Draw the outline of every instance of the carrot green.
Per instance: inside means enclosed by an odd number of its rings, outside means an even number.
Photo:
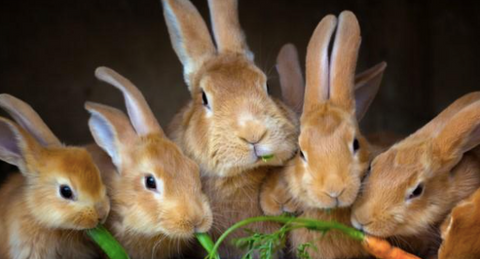
[[[275,157],[274,156],[273,154],[269,155],[259,157],[261,158],[263,162],[267,162]]]
[[[208,234],[204,233],[196,233],[195,236],[199,242],[205,249],[207,252],[211,253],[212,250],[214,246],[214,244],[212,240]],[[213,258],[217,259],[221,259],[220,258],[216,252]]]
[[[261,259],[267,259],[275,257],[275,252],[285,244],[286,232],[300,228],[304,228],[325,233],[332,230],[341,231],[349,237],[362,243],[362,244],[367,251],[378,258],[389,259],[421,259],[413,255],[409,254],[398,248],[392,246],[385,240],[369,236],[358,230],[333,221],[324,221],[281,215],[283,216],[264,216],[249,218],[236,223],[224,232],[213,246],[208,248],[209,255],[206,259],[214,259],[218,258],[217,251],[224,240],[233,232],[251,223],[268,221],[282,223],[283,225],[278,231],[267,234],[258,233],[250,230],[246,230],[252,235],[243,238],[237,239],[236,244],[239,246],[247,249],[246,253],[242,258],[251,259],[254,254],[258,254]],[[297,258],[310,258],[306,249],[316,249],[311,242],[297,248]]]
[[[98,225],[96,228],[90,229],[86,231],[87,235],[101,248],[110,259],[129,259],[129,257],[123,248],[108,231],[103,225]]]

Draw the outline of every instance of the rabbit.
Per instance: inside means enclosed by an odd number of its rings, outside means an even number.
[[[438,259],[455,259],[459,258],[466,259],[473,259],[480,258],[480,239],[477,238],[480,236],[480,229],[479,225],[480,219],[480,188],[474,194],[467,199],[459,203],[452,211],[445,221],[441,224],[441,234],[443,241],[439,250],[438,255]]]
[[[186,246],[194,237],[194,233],[208,231],[212,223],[212,213],[206,196],[202,191],[198,166],[192,160],[185,156],[177,146],[166,137],[141,92],[128,80],[109,68],[101,67],[94,72],[97,78],[114,86],[123,93],[128,113],[128,118],[121,110],[88,101],[85,106],[90,113],[89,126],[96,143],[105,153],[90,146],[90,150],[99,164],[112,201],[111,215],[107,221],[107,225],[132,258],[166,258],[179,255],[184,252]]]
[[[480,92],[475,92],[466,95],[456,101],[421,129],[404,139],[376,157],[371,164],[371,170],[364,182],[362,191],[353,206],[351,221],[356,228],[368,234],[400,241],[405,240],[409,241],[405,248],[421,255],[430,253],[430,247],[435,246],[438,238],[438,226],[457,203],[471,194],[480,187],[480,159],[471,151],[480,141]]]
[[[254,63],[254,57],[248,47],[238,19],[237,0],[209,0],[209,5],[216,45],[214,45],[205,22],[191,2],[187,0],[162,0],[164,15],[174,50],[183,65],[185,82],[188,86],[192,99],[174,118],[168,130],[169,136],[178,144],[185,154],[199,164],[203,187],[210,201],[214,217],[214,224],[211,233],[215,239],[228,227],[245,218],[263,215],[258,199],[261,185],[275,166],[280,166],[293,157],[296,151],[296,139],[298,135],[298,121],[294,112],[281,102],[269,96],[266,76]],[[229,237],[220,251],[220,256],[228,258],[241,257],[242,251],[231,244]],[[259,223],[247,227],[262,232],[271,232],[280,227],[276,223]],[[237,231],[230,237],[235,238],[244,236],[244,231]],[[261,159],[273,156],[271,159]]]
[[[109,212],[109,200],[106,194],[106,188],[102,181],[99,171],[89,153],[83,148],[63,145],[34,110],[26,103],[8,94],[0,94],[0,106],[12,116],[17,123],[5,118],[0,118],[0,159],[19,168],[20,174],[14,174],[9,177],[0,189],[0,258],[14,258],[18,259],[35,258],[96,258],[100,252],[97,247],[86,235],[83,230],[93,228],[105,221]]]
[[[336,16],[328,15],[319,23],[308,45],[306,69],[306,85],[304,101],[292,90],[282,97],[301,115],[300,123],[299,154],[273,177],[266,181],[260,197],[262,208],[268,215],[277,215],[285,212],[300,212],[299,217],[312,218],[322,220],[332,220],[345,224],[350,224],[350,208],[358,194],[362,178],[366,172],[372,154],[370,145],[360,132],[358,122],[364,115],[377,92],[387,63],[383,62],[361,74],[355,79],[355,67],[360,41],[360,29],[355,15],[348,11],[343,11],[338,18],[338,27]],[[317,249],[308,251],[313,258],[355,258],[369,256],[359,243],[337,232],[320,233],[304,229],[298,229],[291,232],[290,237],[293,249],[305,243],[312,243]],[[280,52],[278,59],[278,67],[282,89],[302,89],[303,80],[299,72],[298,56],[293,45],[286,45]],[[329,63],[328,50],[331,37],[336,26],[337,28],[331,61]]]

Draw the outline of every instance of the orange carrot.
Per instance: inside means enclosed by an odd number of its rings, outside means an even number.
[[[408,253],[404,251],[399,248],[393,246],[386,240],[370,236],[365,236],[362,244],[365,249],[372,255],[378,258],[383,259],[421,259],[414,255]]]

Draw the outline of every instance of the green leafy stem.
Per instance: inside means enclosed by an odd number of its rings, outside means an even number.
[[[325,232],[332,230],[337,230],[342,232],[348,236],[356,240],[361,241],[365,239],[365,234],[360,231],[346,226],[337,222],[331,222],[314,220],[310,219],[300,218],[296,218],[288,216],[260,216],[246,219],[236,223],[228,229],[221,235],[213,246],[203,246],[209,252],[208,259],[219,259],[218,250],[223,241],[232,233],[238,229],[250,224],[258,222],[266,222],[266,221],[282,223],[287,225],[282,232],[288,231],[299,228],[305,228],[316,231]],[[199,240],[201,243],[203,242]]]

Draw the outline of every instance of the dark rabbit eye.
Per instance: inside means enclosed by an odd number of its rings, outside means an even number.
[[[369,175],[371,171],[371,162],[368,167],[366,172],[365,173],[365,174],[362,179],[361,182],[365,182],[364,181]]]
[[[145,181],[145,186],[148,188],[146,189],[155,190],[157,189],[156,181],[154,177],[150,175],[151,176],[146,176]]]
[[[420,196],[423,192],[424,191],[424,187],[422,183],[420,183],[411,193],[408,197],[409,200]]]
[[[59,191],[61,195],[64,199],[73,200],[73,192],[71,188],[67,185],[61,185],[59,189]]]
[[[207,107],[209,106],[207,97],[204,91],[202,89],[202,104]]]
[[[300,156],[302,159],[302,160],[306,161],[305,155],[304,155],[303,151],[300,150]]]
[[[360,145],[358,139],[355,138],[353,142],[353,149],[355,153],[360,147]]]

